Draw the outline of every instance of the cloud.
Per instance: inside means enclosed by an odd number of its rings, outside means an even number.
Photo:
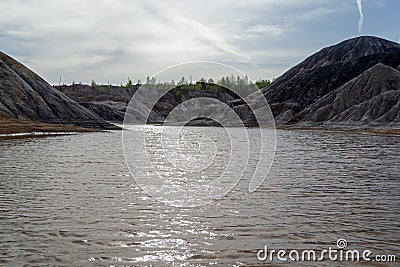
[[[0,0],[0,9],[5,11],[0,18],[0,37],[1,49],[20,60],[52,83],[57,83],[60,75],[65,82],[89,82],[94,79],[99,82],[125,83],[127,77],[144,78],[166,67],[186,61],[205,60],[245,66],[243,70],[255,73],[256,78],[266,75],[277,76],[284,68],[283,63],[288,68],[299,60],[299,55],[308,53],[313,47],[299,45],[308,40],[303,30],[337,11],[343,1],[319,0],[300,1],[294,0],[241,0],[237,1],[219,0],[190,1],[176,0],[165,1],[89,0],[44,0],[10,1]],[[258,66],[265,66],[269,61],[269,67],[261,67],[256,75]],[[280,68],[274,67],[279,60]],[[249,70],[253,66],[256,70]]]
[[[359,33],[361,33],[363,28],[364,18],[362,6],[362,0],[357,0],[357,5],[360,17],[359,21],[359,25],[358,27]]]
[[[285,31],[286,30],[282,27],[278,25],[258,24],[253,24],[255,25],[251,25],[244,29],[243,28],[243,32],[249,34],[249,36],[255,36],[261,34],[266,34],[272,36],[277,36],[282,35]]]
[[[9,1],[6,9],[15,11],[0,18],[0,25],[4,25],[10,21],[12,25],[3,38],[14,41],[20,49],[13,49],[22,54],[26,50],[30,50],[30,55],[24,56],[25,61],[39,67],[41,73],[52,73],[50,79],[54,80],[58,75],[54,75],[54,69],[61,73],[64,69],[72,71],[74,67],[78,70],[84,68],[99,69],[105,61],[110,65],[103,68],[113,68],[118,67],[122,73],[139,71],[138,75],[145,76],[167,65],[189,60],[230,58],[235,61],[247,61],[251,58],[229,41],[229,33],[221,32],[177,11],[150,2],[146,4],[142,3],[132,4],[127,1],[113,1],[112,5],[106,1],[71,1],[67,3],[60,1],[46,1],[40,5],[35,1],[24,3]],[[155,64],[159,66],[151,70],[150,66]],[[97,77],[89,77],[85,80],[93,79]]]

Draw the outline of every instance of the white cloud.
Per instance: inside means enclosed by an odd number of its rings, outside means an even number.
[[[357,0],[357,5],[359,13],[360,18],[359,21],[359,33],[361,33],[363,28],[364,18],[363,10],[362,5],[362,0]]]
[[[285,31],[286,30],[282,27],[278,25],[257,24],[256,24],[255,25],[251,25],[245,29],[244,30],[245,33],[255,34],[266,34],[274,36],[278,36],[284,33]]]
[[[3,49],[13,55],[53,83],[58,82],[58,78],[61,74],[66,82],[76,81],[89,82],[93,79],[100,82],[111,81],[117,83],[125,81],[127,76],[145,77],[170,65],[193,60],[208,60],[229,63],[246,63],[256,65],[263,61],[278,61],[276,55],[292,55],[287,46],[287,39],[299,29],[304,21],[317,19],[335,11],[333,1],[323,0],[298,1],[294,0],[248,0],[230,1],[225,0],[185,1],[181,0],[161,1],[90,0],[0,1],[0,8],[3,12],[0,18],[0,42],[7,45]],[[288,62],[288,67],[294,63],[295,57],[285,56],[283,61]],[[303,48],[298,48],[294,53],[300,53]],[[264,68],[259,70],[265,75]]]

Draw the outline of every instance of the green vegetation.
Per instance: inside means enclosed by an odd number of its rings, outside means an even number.
[[[129,87],[133,86],[133,84],[130,78],[128,78],[128,81],[126,85],[125,86],[125,87]]]
[[[228,76],[222,77],[215,82],[212,78],[207,79],[202,78],[198,81],[194,83],[189,81],[189,83],[183,76],[177,83],[173,80],[169,82],[157,82],[155,78],[147,77],[146,82],[143,86],[155,87],[159,89],[164,89],[169,90],[174,88],[177,98],[181,98],[183,90],[206,91],[213,92],[219,94],[228,89],[239,95],[243,97],[248,95],[260,88],[268,87],[271,83],[271,81],[266,79],[264,80],[260,80],[254,83],[246,76],[243,77],[231,75],[232,76]]]
[[[145,83],[141,85],[141,81],[139,78],[136,84],[133,84],[132,79],[128,77],[127,84],[122,83],[115,87],[125,88],[137,87],[141,86],[155,88],[161,90],[174,90],[177,100],[184,96],[184,90],[193,91],[207,91],[219,94],[225,92],[232,91],[239,96],[244,97],[254,92],[259,88],[264,88],[270,85],[272,82],[267,79],[261,79],[254,83],[249,79],[247,75],[243,76],[237,76],[232,75],[223,77],[215,81],[211,78],[207,79],[203,78],[195,82],[192,82],[192,75],[189,81],[183,76],[177,83],[173,80],[166,82],[157,81],[155,77],[147,77]],[[108,84],[104,85],[97,84],[93,79],[90,85],[103,92],[106,87],[114,87],[108,80]],[[77,85],[74,81],[71,85]],[[81,81],[78,85],[82,85]]]
[[[267,79],[263,79],[261,80],[260,78],[260,80],[256,82],[257,87],[261,89],[266,87],[270,85],[271,83],[271,81]]]

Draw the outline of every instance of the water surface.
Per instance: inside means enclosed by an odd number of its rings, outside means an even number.
[[[248,193],[249,176],[242,179],[236,188],[224,197],[210,205],[194,208],[180,208],[168,206],[151,198],[140,189],[130,176],[124,161],[121,144],[121,131],[112,131],[104,133],[90,133],[42,138],[0,140],[0,263],[7,266],[30,265],[66,265],[77,266],[86,265],[179,266],[220,264],[226,266],[254,265],[261,264],[257,259],[257,251],[265,246],[276,249],[322,249],[336,245],[336,239],[346,238],[351,249],[370,249],[375,253],[399,255],[400,202],[399,151],[400,141],[398,137],[330,132],[306,131],[277,131],[277,153],[269,176],[256,193]]]

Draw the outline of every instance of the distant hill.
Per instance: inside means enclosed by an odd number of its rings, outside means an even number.
[[[370,36],[363,36],[344,41],[340,43],[323,49],[307,58],[302,62],[290,69],[277,79],[270,86],[261,89],[270,106],[277,125],[295,124],[314,125],[320,124],[341,126],[348,125],[368,127],[400,127],[400,123],[395,119],[399,115],[394,116],[395,109],[391,109],[394,102],[399,100],[395,98],[381,103],[384,107],[379,111],[370,111],[370,115],[364,117],[366,107],[361,100],[358,95],[348,93],[343,97],[352,98],[345,102],[352,106],[348,106],[352,113],[351,118],[346,119],[337,112],[344,112],[331,105],[326,105],[324,112],[316,108],[322,104],[318,101],[337,89],[343,90],[342,86],[365,72],[372,79],[379,80],[379,88],[390,88],[392,98],[399,92],[400,88],[397,84],[392,84],[397,78],[396,70],[400,70],[400,44],[376,37]],[[348,84],[345,91],[348,92],[354,90],[363,95],[363,101],[370,101],[375,95],[361,92],[372,90],[376,83],[372,84],[365,83],[362,87],[360,82],[357,87],[353,88]],[[236,102],[235,109],[240,109],[242,103]],[[387,110],[388,114],[384,115]]]
[[[130,87],[126,87],[103,85],[90,86],[90,85],[75,84],[71,85],[53,86],[58,90],[72,99],[76,101],[81,105],[103,118],[104,120],[121,123],[124,118],[126,109],[129,102],[133,95],[139,87],[139,85],[134,85]]]
[[[262,88],[262,92],[269,103],[277,125],[319,125],[377,127],[385,127],[400,128],[399,102],[400,88],[399,82],[400,60],[400,44],[376,37],[370,36],[361,36],[324,48],[290,69],[266,88]],[[138,87],[126,88],[109,86],[97,88],[89,86],[76,85],[65,87],[56,87],[70,97],[107,120],[122,121],[129,100]],[[251,122],[251,116],[242,99],[223,97],[204,91],[189,91],[185,93],[185,100],[201,96],[217,98],[233,107],[241,117],[250,125],[257,125]],[[176,96],[169,94],[154,111],[154,121],[158,121],[166,116],[168,112],[182,101],[177,101]],[[260,101],[249,96],[250,100],[255,103]],[[138,116],[143,112],[137,110]]]
[[[372,126],[396,126],[400,125],[400,71],[379,63],[364,72],[355,78],[322,97],[315,102],[304,109],[296,115],[294,121],[299,122],[311,123],[320,122],[332,124],[353,125],[357,125],[368,124]]]
[[[84,127],[106,129],[115,129],[118,128],[109,123],[91,111],[83,107],[79,104],[51,86],[44,80],[32,71],[6,54],[0,52],[0,117],[13,119],[30,120],[38,122],[57,124],[69,124]]]
[[[123,122],[127,107],[132,97],[141,85],[134,85],[127,87],[122,86],[100,85],[93,86],[77,84],[72,85],[56,86],[54,87],[83,106],[89,109],[106,120],[120,123]],[[151,115],[147,120],[152,123],[162,123],[174,107],[189,99],[194,99],[200,97],[205,97],[218,99],[225,103],[235,99],[235,96],[231,94],[228,89],[228,93],[224,92],[227,88],[222,87],[220,93],[207,90],[183,89],[181,85],[177,86],[169,86],[174,90],[169,90],[157,85],[144,85],[148,88],[140,92],[144,93],[147,89],[148,94],[162,94],[166,93],[157,103],[153,108]],[[143,112],[146,106],[141,104],[142,110],[137,110],[136,115],[143,120]],[[143,103],[147,101],[147,96],[143,94]]]
[[[273,113],[278,124],[286,123],[295,118],[297,113],[320,98],[341,86],[375,65],[379,63],[389,66],[393,68],[398,68],[400,64],[400,45],[396,43],[376,37],[367,36],[363,36],[341,42],[342,43],[325,48],[309,57],[302,62],[288,70],[267,88],[262,90],[271,107]]]

